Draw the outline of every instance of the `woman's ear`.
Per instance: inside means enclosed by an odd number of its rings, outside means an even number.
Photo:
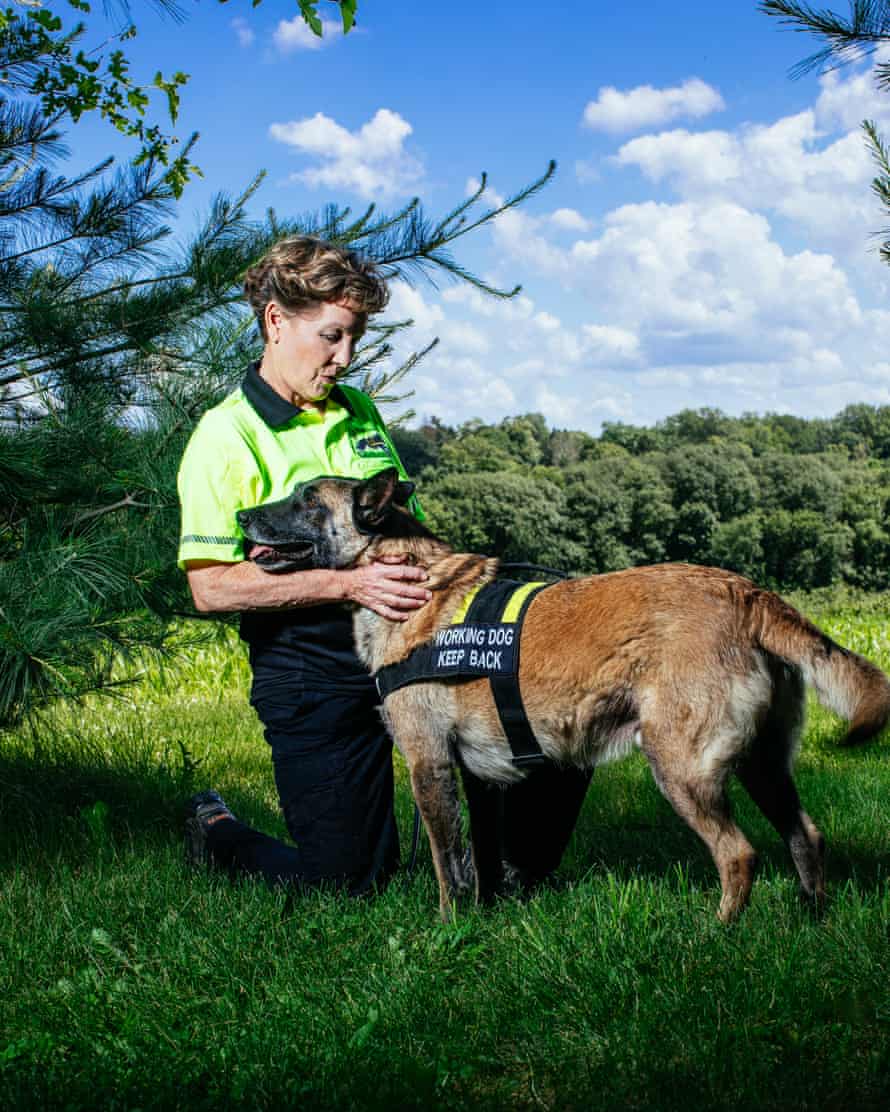
[[[280,329],[282,318],[280,307],[273,300],[266,304],[263,315],[266,336],[269,341],[273,343],[278,343],[280,338]]]

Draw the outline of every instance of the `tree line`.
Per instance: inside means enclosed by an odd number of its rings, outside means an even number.
[[[829,419],[807,419],[785,414],[730,416],[713,409],[685,410],[651,427],[608,422],[597,437],[578,431],[550,429],[541,414],[529,414],[489,425],[473,420],[453,429],[434,419],[415,430],[396,429],[395,442],[410,473],[418,479],[420,496],[434,529],[458,548],[495,554],[507,561],[527,561],[582,574],[601,573],[639,564],[678,560],[728,567],[777,590],[811,589],[841,582],[876,591],[890,587],[890,408],[856,404]]]

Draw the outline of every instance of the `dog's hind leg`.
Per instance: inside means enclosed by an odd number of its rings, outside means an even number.
[[[724,924],[733,921],[748,903],[756,869],[756,853],[732,818],[729,802],[725,792],[726,768],[704,769],[693,757],[677,760],[678,746],[665,747],[661,752],[671,754],[670,759],[662,759],[658,748],[652,744],[652,734],[643,728],[643,749],[651,765],[658,786],[677,812],[702,839],[710,851],[720,876],[722,895],[718,916]],[[682,751],[687,754],[694,752],[693,745],[684,745]]]
[[[800,878],[802,896],[818,910],[823,906],[825,897],[824,878],[824,838],[801,806],[799,796],[789,770],[758,759],[753,754],[737,770],[738,777],[755,803],[782,838],[788,848]]]
[[[782,666],[773,667],[775,695],[766,720],[749,750],[736,769],[737,775],[753,800],[784,841],[789,850],[800,879],[802,896],[818,911],[824,906],[824,838],[803,808],[791,774],[791,763],[797,735],[803,720],[804,690],[799,677]]]

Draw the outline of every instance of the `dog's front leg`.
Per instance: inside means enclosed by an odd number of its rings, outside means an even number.
[[[440,910],[443,920],[447,921],[450,916],[452,898],[467,886],[463,875],[460,814],[456,778],[450,760],[419,757],[412,763],[409,758],[411,780],[414,797],[426,828],[440,891]]]

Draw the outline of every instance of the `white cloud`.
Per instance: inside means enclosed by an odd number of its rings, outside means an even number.
[[[392,320],[412,320],[417,333],[422,343],[426,343],[436,335],[444,319],[444,313],[440,306],[427,304],[419,290],[403,281],[396,280],[390,283],[390,299],[387,309],[387,319]]]
[[[777,213],[797,225],[811,243],[837,252],[862,251],[869,229],[875,225],[877,210],[869,189],[874,170],[860,133],[854,131],[827,143],[817,128],[814,111],[809,110],[768,125],[749,126],[736,133],[717,131],[691,133],[683,129],[635,138],[622,146],[613,161],[620,166],[636,166],[653,183],[667,182],[681,198],[696,200],[712,199],[733,200],[746,207]]]
[[[563,230],[576,231],[585,231],[589,230],[591,226],[591,222],[575,209],[571,208],[561,208],[551,213],[549,217],[550,222],[557,227]]]
[[[588,325],[581,327],[586,340],[585,349],[590,358],[596,363],[623,363],[637,360],[640,355],[640,345],[638,336],[630,330],[609,325]]]
[[[532,289],[539,274],[551,289],[554,280],[590,306],[586,322],[575,328],[571,312],[552,336],[537,340],[521,325],[512,325],[508,341],[494,347],[493,373],[511,348],[535,352],[532,360],[510,362],[521,409],[538,408],[553,422],[564,425],[566,412],[575,411],[574,427],[592,428],[603,419],[651,421],[685,406],[715,405],[733,412],[768,409],[813,412],[832,395],[828,385],[857,377],[859,365],[881,366],[890,343],[890,312],[874,318],[863,311],[844,271],[831,255],[808,250],[790,251],[780,245],[766,216],[730,202],[705,199],[674,204],[651,202],[622,206],[605,216],[600,235],[578,240],[567,250],[549,243],[534,266],[535,252],[526,251],[528,237],[543,238],[545,225],[541,220],[496,239],[511,259],[523,259],[522,277]],[[565,402],[565,396],[577,397],[582,383],[597,406]],[[877,392],[889,386],[878,370],[869,383]],[[635,385],[632,405],[626,384],[629,372]],[[544,405],[550,390],[561,400]],[[807,383],[825,387],[811,396]],[[460,295],[462,303],[473,310],[473,299]],[[532,322],[548,311],[542,308],[534,311]]]
[[[726,107],[719,91],[698,78],[691,78],[679,86],[657,89],[649,85],[642,85],[625,92],[610,86],[601,88],[595,101],[591,101],[585,106],[582,123],[588,128],[614,133],[630,131],[667,122],[679,118],[699,118]]]
[[[492,226],[492,232],[496,243],[506,250],[512,257],[528,263],[533,269],[555,274],[560,273],[567,279],[570,270],[569,261],[564,250],[550,243],[543,231],[546,221],[532,216],[520,209],[512,208],[498,216]]]
[[[449,322],[441,331],[441,341],[456,350],[474,354],[487,354],[491,348],[491,343],[485,332],[471,324],[464,322]]]
[[[522,294],[508,300],[496,300],[470,285],[458,285],[447,288],[442,295],[442,300],[447,303],[467,306],[475,313],[483,317],[493,317],[510,322],[530,319],[534,313],[534,304],[527,296]]]
[[[611,161],[613,166],[636,167],[651,183],[669,185],[682,200],[729,199],[747,208],[780,215],[815,248],[828,250],[849,260],[864,259],[870,233],[881,226],[882,215],[870,188],[875,169],[860,129],[862,118],[874,118],[880,127],[890,127],[890,98],[875,90],[873,69],[861,72],[831,72],[819,78],[820,95],[812,108],[768,123],[748,124],[734,131],[678,129],[640,136],[624,143]]]
[[[655,369],[637,373],[634,377],[635,382],[644,389],[660,387],[673,387],[685,390],[689,388],[693,380],[693,375],[686,371],[674,369]]]
[[[873,66],[859,72],[831,70],[820,77],[820,94],[815,105],[815,113],[820,126],[848,130],[857,129],[864,118],[872,118],[885,125],[890,119],[890,105],[885,94],[876,90]],[[882,56],[884,61],[889,60],[886,50]]]
[[[624,144],[612,161],[619,166],[637,166],[651,181],[659,183],[670,176],[680,193],[687,193],[697,186],[702,190],[712,187],[724,188],[742,173],[740,142],[729,133],[717,131],[691,133],[684,128],[652,135],[640,136]]]
[[[416,188],[424,173],[423,165],[405,150],[404,142],[412,133],[412,126],[397,113],[382,107],[375,113],[374,117],[355,132],[351,132],[324,114],[284,123],[272,123],[269,129],[270,137],[304,154],[317,156],[321,160],[318,165],[293,175],[293,179],[310,186],[353,191],[367,198],[388,197],[409,192]]]
[[[451,357],[440,354],[424,361],[410,380],[414,393],[411,399],[411,406],[421,418],[435,415],[446,423],[459,424],[476,416],[488,422],[498,421],[506,414],[519,412],[520,400],[509,382],[503,376],[493,373],[487,362],[480,362],[470,357]]]
[[[466,285],[412,304],[410,312],[443,341],[413,377],[415,410],[456,424],[475,414],[488,422],[531,409],[541,411],[553,426],[595,430],[604,419],[650,423],[684,407],[715,406],[727,411],[794,412],[809,416],[831,414],[853,401],[890,403],[890,310],[879,308],[890,295],[890,282],[880,261],[866,255],[869,232],[881,226],[882,216],[869,191],[873,171],[857,125],[862,116],[878,116],[871,84],[858,73],[823,77],[809,110],[725,130],[676,128],[622,142],[605,171],[639,171],[652,199],[601,212],[579,206],[535,213],[533,205],[505,213],[490,228],[496,254],[486,267],[486,279],[523,281],[524,295],[501,303]]]
[[[315,35],[299,14],[290,20],[279,20],[272,37],[273,43],[280,52],[286,54],[301,50],[320,50],[333,44],[342,33],[340,24],[336,21],[322,20],[322,36]]]
[[[551,332],[559,329],[561,324],[560,319],[545,311],[541,311],[536,313],[533,319],[535,324],[542,330],[546,332]]]
[[[817,337],[833,337],[860,323],[860,311],[844,273],[830,256],[807,251],[787,255],[774,239],[766,217],[727,202],[668,204],[649,202],[621,207],[607,216],[602,236],[574,244],[572,257],[594,295],[598,311],[609,323],[639,335],[651,359],[654,347],[677,358],[681,349],[705,362],[719,352],[727,360],[737,351],[780,345],[789,351],[788,333],[804,332],[813,346]]]
[[[241,17],[236,17],[231,22],[230,26],[235,30],[238,40],[240,46],[245,47],[252,45],[255,39],[255,33],[246,20]]]

